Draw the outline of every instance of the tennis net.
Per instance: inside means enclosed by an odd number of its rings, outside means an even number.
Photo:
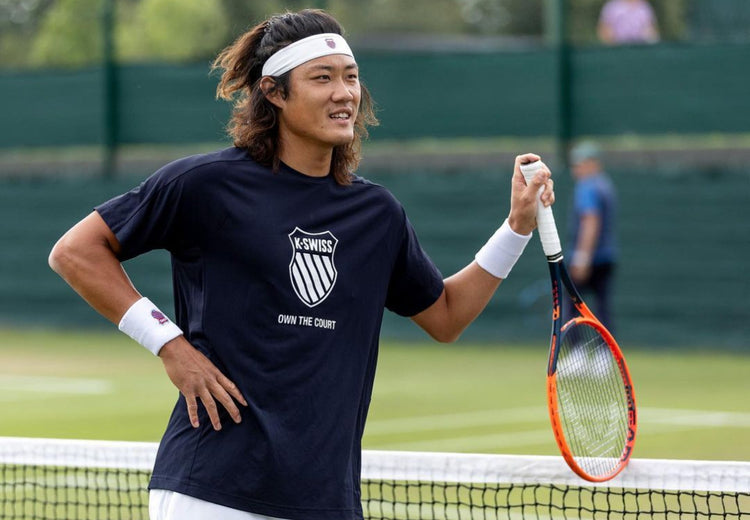
[[[365,518],[386,520],[415,519],[429,520],[559,518],[666,519],[750,519],[750,462],[714,462],[634,459],[625,471],[611,481],[599,484],[585,482],[572,474],[560,457],[365,451],[363,455],[362,482],[362,500]],[[0,518],[7,520],[83,520],[148,519],[146,488],[157,445],[149,443],[9,438],[0,438]]]

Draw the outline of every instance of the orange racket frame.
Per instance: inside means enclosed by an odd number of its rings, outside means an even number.
[[[631,376],[622,352],[614,337],[595,316],[584,302],[571,280],[561,258],[549,261],[549,265],[553,291],[553,320],[547,376],[547,392],[548,408],[554,437],[564,459],[571,469],[582,478],[594,482],[600,482],[610,480],[623,470],[629,461],[633,450],[637,429],[637,420],[636,403]],[[561,335],[573,324],[585,324],[595,329],[605,341],[618,367],[625,394],[627,411],[627,431],[621,456],[618,463],[612,471],[603,475],[590,475],[577,463],[565,437],[561,418],[558,412],[558,398],[556,372]],[[576,309],[581,316],[572,319],[563,325],[560,284],[562,284],[571,298]]]

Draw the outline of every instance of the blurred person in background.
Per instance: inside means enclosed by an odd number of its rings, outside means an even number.
[[[453,341],[479,315],[523,251],[534,229],[538,189],[546,206],[555,201],[549,169],[544,168],[527,186],[519,166],[540,158],[532,153],[515,158],[508,218],[465,268],[445,280],[423,250],[401,204],[384,188],[354,175],[367,125],[376,123],[369,94],[359,80],[359,69],[338,22],[321,10],[276,15],[248,30],[218,56],[213,66],[223,72],[217,95],[235,103],[229,130],[235,146],[216,152],[191,156],[168,164],[131,191],[100,205],[59,240],[50,254],[50,265],[95,309],[162,360],[166,372],[180,393],[158,450],[150,485],[149,509],[152,520],[355,520],[363,518],[360,496],[361,441],[373,387],[383,309],[410,318],[437,341]],[[176,318],[173,322],[133,286],[120,263],[156,248],[171,253]]]
[[[614,326],[612,314],[612,288],[618,253],[616,233],[617,209],[617,198],[613,184],[603,168],[601,151],[598,145],[590,141],[585,141],[576,145],[570,152],[570,162],[575,184],[569,223],[569,243],[573,248],[573,252],[566,255],[570,259],[568,265],[571,277],[581,293],[588,292],[594,295],[596,308],[594,312],[603,324],[614,334]],[[566,312],[569,319],[574,309],[568,308]]]
[[[600,40],[606,44],[655,43],[659,41],[659,32],[655,14],[650,4],[645,0],[609,0],[602,8],[598,22],[597,31]]]

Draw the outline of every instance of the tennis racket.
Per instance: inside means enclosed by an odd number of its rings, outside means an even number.
[[[575,473],[584,479],[596,482],[609,480],[622,471],[630,459],[636,435],[636,406],[631,377],[622,353],[614,338],[585,304],[569,275],[563,261],[562,250],[551,207],[546,207],[538,200],[537,211],[537,224],[544,253],[547,258],[552,284],[552,326],[547,375],[548,407],[555,439],[566,462]],[[563,323],[562,298],[569,298],[580,316]],[[531,180],[542,165],[540,160],[520,166],[527,183]]]

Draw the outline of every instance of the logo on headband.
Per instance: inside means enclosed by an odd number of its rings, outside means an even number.
[[[336,42],[331,38],[326,38],[325,41],[329,48],[334,49],[336,46]]]

